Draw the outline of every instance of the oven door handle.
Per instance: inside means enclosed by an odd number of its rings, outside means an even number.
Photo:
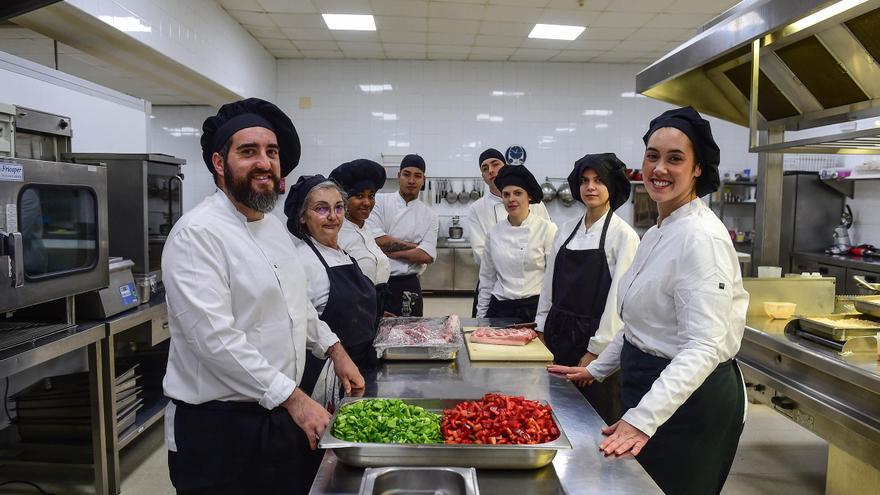
[[[22,287],[24,283],[23,248],[22,236],[20,232],[7,233],[0,231],[0,255],[9,256],[10,260],[11,274],[11,282],[12,287],[17,288]]]

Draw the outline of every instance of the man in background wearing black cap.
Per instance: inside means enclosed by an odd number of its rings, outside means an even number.
[[[490,194],[485,194],[469,206],[467,215],[466,230],[478,269],[481,264],[486,242],[488,231],[501,220],[507,218],[507,213],[502,202],[501,193],[494,181],[501,169],[507,165],[504,154],[494,148],[488,148],[479,155],[478,164],[482,178],[489,189]],[[540,217],[550,220],[549,214],[543,202],[529,205],[530,211]],[[472,316],[476,316],[476,309],[479,290],[479,285],[476,289],[473,301]]]
[[[165,429],[171,479],[179,494],[224,493],[302,493],[312,483],[301,476],[303,453],[310,445],[313,450],[331,415],[296,386],[304,367],[306,347],[319,357],[330,357],[346,391],[363,386],[363,379],[331,330],[319,318],[307,295],[304,272],[284,225],[271,212],[280,192],[280,182],[299,162],[300,145],[293,123],[280,109],[268,102],[254,98],[223,105],[217,115],[205,120],[201,141],[204,159],[219,190],[183,216],[169,234],[162,260],[171,338],[164,392],[172,400],[166,408]]]
[[[385,301],[385,311],[401,316],[405,291],[416,296],[411,307],[411,316],[423,316],[423,305],[421,287],[418,277],[435,258],[439,224],[438,215],[417,198],[425,183],[425,173],[426,167],[424,159],[420,155],[410,154],[405,156],[401,162],[398,174],[399,192],[376,195],[376,204],[366,223],[373,232],[376,242],[385,254],[390,258],[391,274],[388,284],[389,294]]]

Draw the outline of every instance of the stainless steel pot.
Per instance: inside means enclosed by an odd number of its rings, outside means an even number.
[[[558,189],[557,194],[557,198],[566,206],[571,206],[575,201],[571,191],[567,183],[565,183]]]
[[[547,203],[553,201],[557,195],[557,191],[553,184],[546,180],[541,186],[542,191],[543,195],[543,202]]]

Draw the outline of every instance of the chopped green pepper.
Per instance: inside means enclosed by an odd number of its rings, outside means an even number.
[[[439,427],[441,415],[430,412],[421,407],[407,404],[398,399],[365,399],[345,405],[339,412],[333,426],[333,435],[340,439],[353,442],[427,444],[443,442]]]

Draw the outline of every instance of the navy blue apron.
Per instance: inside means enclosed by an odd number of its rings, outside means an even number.
[[[499,300],[493,295],[491,298],[486,315],[487,318],[513,318],[520,322],[534,322],[537,311],[539,299],[538,295],[521,299],[505,300]]]
[[[397,316],[402,316],[403,292],[411,292],[417,296],[411,307],[409,316],[415,317],[419,317],[423,316],[423,302],[422,291],[418,275],[414,274],[409,275],[391,276],[388,283],[388,293],[384,305],[384,311],[387,311]]]
[[[559,250],[554,261],[552,305],[544,326],[544,336],[547,347],[553,354],[555,363],[567,366],[576,366],[581,358],[587,353],[590,339],[594,336],[603,315],[612,280],[605,250],[605,242],[613,212],[609,210],[604,221],[598,249],[570,250],[565,248],[585,222],[583,218],[577,224]],[[615,373],[601,382],[596,382],[580,391],[606,423],[611,424],[620,418],[619,375]]]
[[[742,378],[734,359],[720,364],[664,424],[660,426],[636,458],[645,470],[665,493],[679,495],[703,495],[720,493],[732,465],[743,428],[745,401]],[[624,410],[636,407],[671,360],[647,354],[624,339],[621,355],[622,395],[622,406]]]
[[[388,287],[388,282],[375,285],[376,301],[376,323],[377,329],[379,321],[384,317],[385,300],[389,297],[390,291]]]
[[[325,268],[329,281],[329,293],[326,305],[319,319],[324,321],[339,339],[343,347],[364,376],[376,369],[378,361],[372,344],[376,333],[377,316],[376,287],[362,272],[354,259],[350,265],[342,265],[331,268],[309,238],[304,241],[309,245]],[[307,352],[304,373],[299,385],[307,394],[311,394],[326,360],[315,357],[311,352]]]

